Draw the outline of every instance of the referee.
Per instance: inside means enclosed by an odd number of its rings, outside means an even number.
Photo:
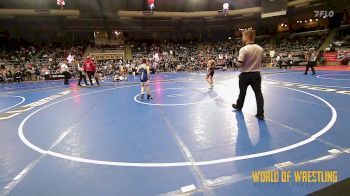
[[[68,82],[69,78],[69,73],[70,75],[69,71],[69,67],[67,66],[67,62],[65,59],[60,65],[60,71],[62,75],[63,73],[64,77],[64,85],[69,85],[69,80]]]
[[[308,60],[306,67],[305,73],[304,73],[306,76],[310,67],[312,71],[312,75],[315,75],[316,73],[314,67],[315,66],[317,65],[317,55],[314,48],[310,48],[310,49],[307,55],[307,62]]]
[[[242,33],[242,41],[245,46],[240,49],[238,59],[238,65],[240,68],[241,73],[239,76],[239,84],[240,92],[236,104],[232,104],[232,107],[238,111],[241,111],[242,107],[243,107],[247,89],[250,84],[255,94],[257,105],[257,112],[256,117],[260,120],[264,120],[264,101],[263,96],[261,90],[261,76],[260,71],[263,60],[263,48],[258,45],[254,43],[255,37],[255,31],[251,30],[247,30]]]

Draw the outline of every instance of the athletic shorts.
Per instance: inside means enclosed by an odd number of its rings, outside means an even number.
[[[207,74],[207,77],[212,76],[213,77],[215,71],[213,70],[209,70]]]
[[[146,78],[144,79],[139,80],[143,83],[148,81],[148,78]]]

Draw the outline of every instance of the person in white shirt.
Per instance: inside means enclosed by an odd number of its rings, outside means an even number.
[[[237,65],[238,59],[237,61],[237,57],[234,57],[232,61],[232,64],[234,65],[232,65],[234,69],[238,70],[239,69]]]
[[[263,48],[258,45],[254,43],[255,37],[255,31],[251,30],[247,30],[242,33],[242,40],[245,46],[240,49],[238,59],[238,65],[240,68],[241,73],[239,76],[239,86],[240,92],[236,104],[232,104],[232,107],[240,112],[243,107],[246,93],[248,86],[251,86],[255,94],[257,105],[257,112],[256,117],[260,120],[264,120],[264,99],[261,90],[261,76],[260,71],[263,60]]]
[[[287,64],[290,69],[293,64],[293,57],[291,53],[288,54],[287,63]]]
[[[278,54],[276,58],[276,67],[277,67],[281,68],[282,60],[281,54]]]
[[[67,61],[64,61],[64,62],[60,64],[60,73],[64,75],[64,85],[69,85],[68,78],[69,80],[69,67],[67,65]]]
[[[317,55],[314,48],[310,48],[312,49],[309,49],[309,51],[306,56],[307,56],[307,62],[308,60],[306,67],[305,73],[303,74],[307,75],[309,68],[311,68],[313,74],[311,75],[315,75],[316,73],[314,67],[315,66],[317,65]]]

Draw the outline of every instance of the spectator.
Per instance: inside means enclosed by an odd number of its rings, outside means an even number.
[[[84,63],[83,68],[86,73],[87,73],[90,83],[91,86],[93,86],[92,77],[94,77],[96,81],[97,85],[100,85],[98,79],[95,75],[96,71],[96,67],[95,64],[92,59],[88,56],[85,62]]]

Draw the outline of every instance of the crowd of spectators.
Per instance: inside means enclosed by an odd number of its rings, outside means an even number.
[[[138,42],[132,42],[131,46],[133,55],[132,61],[139,62],[142,58],[151,59],[152,66],[156,69],[167,71],[196,70],[202,69],[206,67],[206,62],[208,58],[216,59],[219,65],[225,64],[228,60],[232,59],[235,51],[232,47],[234,44],[230,42],[205,43],[199,42],[177,42],[167,41],[161,42],[143,41]]]
[[[339,29],[336,33],[336,35],[333,41],[335,47],[340,48],[342,48],[339,50],[343,50],[343,48],[349,48],[350,44],[350,28],[347,28],[343,29]]]
[[[274,56],[271,59],[272,65],[280,68],[285,67],[289,67],[293,65],[300,65],[306,62],[306,55],[308,51],[312,48],[317,50],[321,45],[324,41],[327,36],[327,32],[321,32],[323,33],[306,34],[294,35],[290,35],[279,38],[276,41],[276,48]]]
[[[277,40],[276,51],[281,52],[294,52],[307,51],[311,48],[313,48],[317,49],[320,47],[327,35],[328,34],[322,33],[320,34],[303,35],[297,36],[292,36],[284,37],[281,39]]]
[[[198,44],[193,42],[174,42],[170,41],[158,42],[148,40],[144,41],[132,41],[131,43],[132,55],[133,53],[132,60],[134,62],[140,62],[144,58],[153,60],[152,65],[161,69],[168,71],[175,70],[175,65],[180,64],[189,64],[194,62],[199,55]]]
[[[94,45],[93,50],[93,51],[98,52],[107,52],[120,51],[124,51],[124,44],[120,44],[122,45]]]
[[[59,46],[53,46],[49,47],[43,51],[39,58],[35,59],[41,64],[41,67],[46,67],[49,71],[53,73],[57,72],[59,63],[63,62],[65,60],[70,61],[74,59],[75,60],[81,60],[84,53],[85,46],[79,45],[77,46],[73,46],[69,48],[63,48]]]
[[[133,41],[131,45],[133,56],[132,61],[139,62],[142,58],[153,59],[151,60],[158,59],[152,63],[154,68],[166,71],[187,70],[191,71],[194,70],[205,69],[207,61],[210,58],[216,61],[217,68],[230,67],[234,65],[233,61],[237,58],[239,48],[243,45],[239,39],[231,39],[231,38],[226,41],[212,43],[208,42],[179,42],[165,41],[161,42],[147,41]],[[258,39],[257,42],[259,44],[268,51],[270,44],[270,37],[266,38]]]
[[[37,70],[32,67],[25,67],[26,64],[29,64],[30,61],[37,56],[38,51],[41,49],[41,45],[33,45],[26,42],[22,40],[11,40],[3,44],[2,48],[0,48],[0,82],[3,81],[8,82],[21,80],[21,76],[26,74],[27,72],[34,75]]]
[[[208,58],[216,60],[217,68],[233,67],[237,59],[239,49],[242,45],[240,39],[229,39],[225,41],[212,43],[206,42],[180,41],[153,41],[155,40],[130,41],[132,57],[129,61],[113,60],[96,61],[99,73],[103,75],[112,75],[118,71],[121,65],[130,73],[135,73],[138,65],[144,57],[150,61],[153,70],[164,71],[180,71],[187,70],[189,71],[205,69]],[[13,48],[9,50],[2,50],[0,55],[0,80],[7,81],[19,81],[17,76],[21,76],[20,80],[27,79],[25,80],[41,79],[44,74],[57,74],[59,69],[59,64],[65,60],[69,61],[70,57],[82,62],[82,57],[86,48],[87,44],[80,45],[66,48],[59,45],[51,45],[39,48],[33,46]],[[318,49],[326,36],[326,34],[313,34],[309,35],[290,36],[277,39],[275,54],[270,56],[271,43],[271,38],[267,36],[257,39],[255,42],[264,48],[265,54],[275,66],[288,65],[292,62],[303,61],[305,58],[305,52],[312,48]],[[124,45],[93,45],[100,50],[124,50]],[[74,72],[76,68],[71,65],[71,71]]]
[[[11,64],[18,64],[26,62],[33,58],[37,54],[38,50],[38,48],[34,46],[32,46],[10,45],[10,47],[6,48],[7,47],[0,48],[0,64],[6,64],[4,63]]]
[[[38,49],[32,46],[26,48],[22,47],[18,48],[19,49],[13,48],[5,49],[1,51],[0,62],[0,82],[20,82],[26,80],[37,80],[44,79],[44,76],[48,74],[55,74],[59,72],[59,64],[68,58],[69,56],[73,59],[81,60],[84,50],[84,46],[75,46],[65,49],[61,46],[57,45],[51,45]]]
[[[347,28],[341,29],[336,32],[336,35],[334,41],[345,41],[346,39],[346,38],[350,37],[350,29],[349,27]]]

